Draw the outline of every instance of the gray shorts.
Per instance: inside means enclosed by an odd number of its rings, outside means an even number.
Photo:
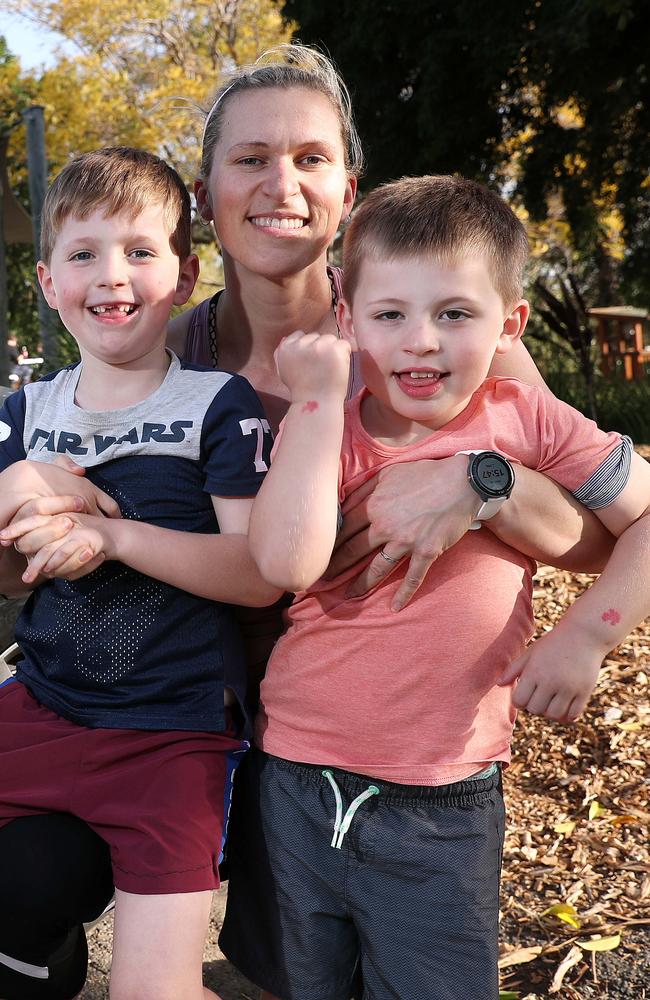
[[[249,979],[285,1000],[346,1000],[354,994],[368,1000],[493,1000],[498,997],[498,939],[499,880],[504,829],[504,814],[500,770],[487,778],[471,779],[436,788],[398,785],[338,770],[288,762],[254,750],[246,756],[237,773],[230,827],[230,878],[227,909],[219,944],[226,955]],[[346,832],[345,814],[353,813]]]

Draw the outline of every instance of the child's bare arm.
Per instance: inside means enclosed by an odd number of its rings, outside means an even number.
[[[624,490],[610,505],[596,512],[608,530],[618,538],[611,557],[598,580],[567,612],[555,628],[529,647],[503,674],[499,683],[507,684],[519,678],[512,700],[516,706],[554,719],[572,721],[581,714],[595,685],[602,661],[606,654],[626,637],[632,629],[650,613],[650,466],[636,454],[632,458],[630,477]]]
[[[350,349],[347,343],[334,337],[298,332],[283,340],[275,354],[278,371],[291,393],[291,403],[272,464],[253,506],[250,529],[251,551],[265,579],[284,590],[295,591],[305,589],[321,576],[329,562],[336,535],[338,508],[338,474],[343,425],[343,405],[348,383]]]
[[[31,557],[22,579],[34,587],[40,578],[62,577],[75,580],[92,560],[93,568],[105,559],[114,559],[152,577],[208,599],[254,606],[264,606],[276,600],[281,593],[262,579],[250,554],[246,535],[252,500],[243,498],[215,498],[213,499],[221,534],[199,534],[172,530],[137,521],[108,519],[90,515],[66,515],[64,519],[70,526],[64,537],[59,537],[58,518],[35,518],[14,524],[0,533],[4,544],[18,540],[21,549]]]

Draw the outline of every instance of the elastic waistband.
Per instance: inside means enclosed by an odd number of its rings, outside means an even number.
[[[501,787],[501,770],[499,764],[494,764],[477,776],[448,784],[435,786],[408,785],[390,782],[332,767],[328,768],[343,792],[348,796],[353,798],[362,793],[372,784],[378,788],[381,799],[395,804],[424,803],[447,805],[463,805],[463,800],[476,802],[478,797]],[[324,787],[329,787],[329,782],[323,774],[323,766],[291,761],[255,750],[279,767],[311,783],[315,782]]]

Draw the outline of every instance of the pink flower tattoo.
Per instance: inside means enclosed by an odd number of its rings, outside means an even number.
[[[621,619],[621,615],[615,608],[610,608],[605,612],[601,615],[603,622],[609,622],[613,626],[617,625]]]

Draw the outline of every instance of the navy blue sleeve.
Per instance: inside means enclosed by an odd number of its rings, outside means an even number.
[[[246,379],[234,374],[213,400],[206,413],[203,424],[201,442],[201,451],[205,476],[204,490],[214,496],[231,497],[248,497],[256,494],[270,465],[270,454],[272,443],[272,433],[258,396]]]
[[[9,466],[26,458],[23,436],[26,404],[24,390],[20,389],[9,395],[5,400],[0,411],[0,473]]]

